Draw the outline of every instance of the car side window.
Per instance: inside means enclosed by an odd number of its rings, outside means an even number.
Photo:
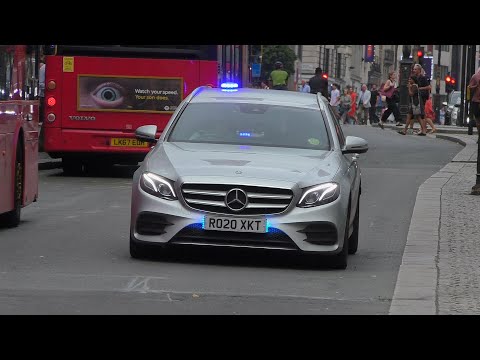
[[[334,122],[337,135],[340,145],[343,148],[345,145],[345,137],[338,118],[332,108],[330,104],[328,104],[328,109],[329,113],[332,118]]]

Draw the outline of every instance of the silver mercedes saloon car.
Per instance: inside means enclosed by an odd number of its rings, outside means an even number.
[[[330,256],[333,268],[346,269],[348,256],[357,252],[359,231],[359,203],[361,191],[361,175],[356,155],[368,151],[368,143],[363,139],[351,136],[345,138],[340,125],[327,100],[320,95],[276,90],[200,87],[191,93],[178,107],[160,137],[156,139],[157,127],[151,124],[136,129],[136,138],[155,144],[134,175],[132,192],[130,238],[130,253],[133,258],[145,257],[152,251],[159,251],[172,245],[206,246],[287,250]]]

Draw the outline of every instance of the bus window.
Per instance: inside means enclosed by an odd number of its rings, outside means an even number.
[[[11,84],[13,65],[14,56],[13,49],[9,46],[0,46],[0,100],[8,100],[11,96],[10,92],[11,90]]]

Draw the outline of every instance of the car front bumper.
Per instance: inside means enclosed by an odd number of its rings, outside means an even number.
[[[282,214],[247,216],[240,216],[212,214],[190,208],[181,198],[172,201],[158,198],[143,191],[135,181],[132,190],[131,224],[130,231],[131,240],[138,242],[166,245],[176,244],[187,245],[253,248],[288,250],[332,254],[336,254],[342,250],[343,246],[348,204],[348,196],[340,194],[339,198],[330,204],[307,208],[296,207],[299,199],[296,193],[289,207]],[[268,233],[241,233],[226,231],[203,230],[204,216],[215,215],[234,218],[251,219],[266,218],[268,225]]]

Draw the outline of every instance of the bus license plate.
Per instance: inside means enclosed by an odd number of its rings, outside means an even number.
[[[111,146],[116,147],[148,147],[149,145],[147,142],[138,140],[137,139],[127,138],[111,138],[111,143],[110,141]]]
[[[266,233],[266,219],[251,219],[237,218],[227,217],[209,216],[205,216],[205,224],[204,226],[205,230],[227,231],[240,232]]]

